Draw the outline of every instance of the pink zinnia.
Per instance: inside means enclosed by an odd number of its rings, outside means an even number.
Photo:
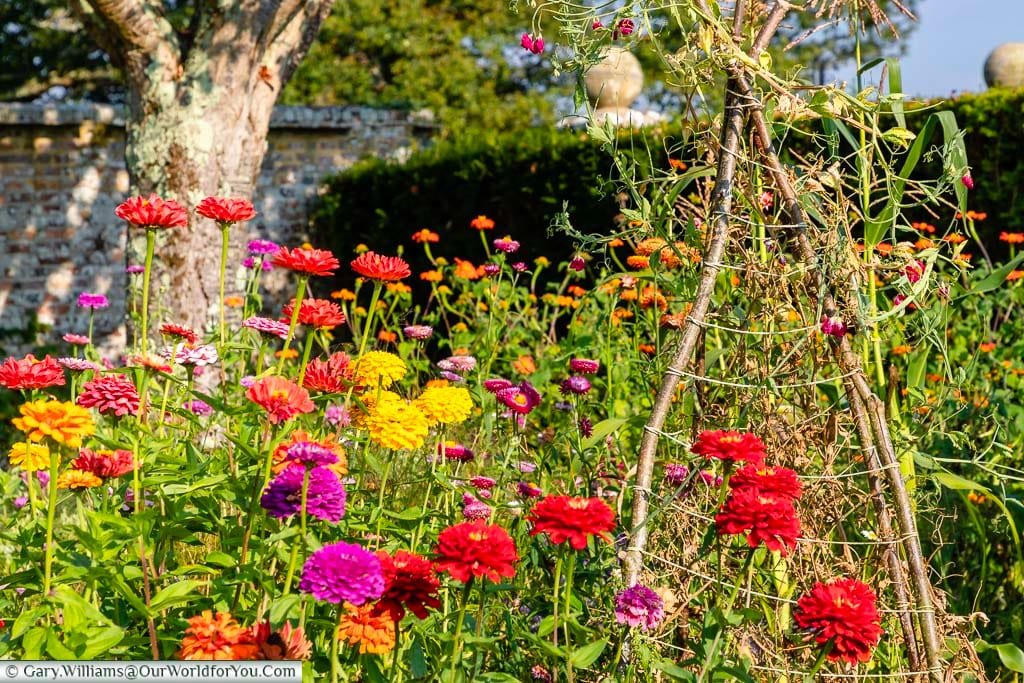
[[[126,375],[112,374],[98,377],[85,383],[77,400],[78,405],[88,408],[95,408],[102,414],[113,414],[118,417],[130,414],[136,415],[140,407],[140,397],[134,384]]]

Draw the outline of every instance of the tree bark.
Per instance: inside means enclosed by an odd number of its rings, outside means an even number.
[[[151,0],[73,0],[72,6],[93,38],[125,72],[129,92],[126,159],[134,194],[154,193],[176,199],[190,208],[207,195],[250,198],[267,146],[267,135],[274,101],[306,52],[330,8],[332,0],[238,0],[228,3],[194,0],[194,13],[188,30],[178,31]],[[162,231],[153,272],[156,288],[166,293],[155,300],[169,309],[174,321],[202,330],[217,311],[220,231],[215,224],[190,212],[189,228]],[[128,261],[141,262],[140,236],[129,233]],[[231,263],[237,268],[244,238],[233,234]]]

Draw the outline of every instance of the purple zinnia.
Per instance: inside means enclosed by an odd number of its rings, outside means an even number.
[[[258,239],[249,241],[247,248],[249,253],[253,255],[268,255],[275,254],[279,249],[279,245],[271,241]]]
[[[218,354],[216,348],[212,345],[199,345],[193,346],[183,342],[178,344],[173,351],[173,360],[182,365],[189,365],[200,367],[213,364],[218,361]]]
[[[348,602],[357,606],[378,598],[383,594],[385,583],[379,557],[355,544],[337,542],[323,547],[312,554],[305,562],[299,588],[304,592],[311,593],[316,599],[334,603]]]
[[[591,388],[590,382],[584,376],[571,376],[563,381],[560,386],[560,390],[563,395],[574,394],[579,395],[583,395],[589,392]]]
[[[253,329],[259,332],[272,335],[284,339],[287,337],[289,324],[266,318],[254,316],[246,319],[242,322],[242,326],[248,328]]]
[[[346,427],[351,424],[351,417],[348,411],[344,406],[336,405],[330,405],[324,411],[325,420],[333,426],[339,426]]]
[[[631,627],[639,627],[645,631],[655,629],[660,624],[664,617],[664,603],[661,597],[653,590],[639,583],[618,593],[615,598],[615,617],[617,622],[621,624],[627,624]]]
[[[487,263],[483,265],[483,271],[485,275],[492,276],[498,274],[500,271],[500,265],[493,263]]]
[[[433,327],[426,325],[410,325],[403,328],[403,333],[407,338],[419,340],[425,340],[430,338],[433,333]]]
[[[496,239],[492,242],[495,248],[505,253],[510,254],[515,253],[521,246],[519,242],[506,236],[506,237],[500,239]]]
[[[109,306],[109,302],[106,296],[102,294],[83,292],[78,296],[77,303],[78,307],[94,309],[105,308]]]
[[[525,272],[527,269],[527,265],[523,262],[516,262],[512,264],[512,269],[518,272]]]
[[[271,262],[260,258],[258,265],[254,256],[249,256],[243,260],[242,265],[247,269],[253,270],[259,267],[265,272],[273,270],[273,266]]]
[[[186,402],[183,407],[189,410],[196,415],[205,417],[210,415],[213,413],[213,409],[210,405],[203,401],[195,398],[194,400]]]
[[[471,494],[465,493],[463,496],[463,516],[468,520],[488,519],[491,515],[491,508],[487,505]]]
[[[473,460],[475,455],[472,450],[461,444],[449,442],[444,444],[439,443],[437,447],[437,453],[444,456],[447,460],[453,460],[463,462],[469,462]]]
[[[336,473],[324,467],[317,467],[310,470],[306,510],[307,514],[322,520],[334,523],[339,521],[345,513],[346,492]],[[261,504],[270,516],[277,518],[285,518],[301,512],[301,497],[305,468],[299,465],[292,465],[283,471],[269,483],[261,498]]]
[[[597,373],[600,367],[599,361],[590,359],[580,358],[574,358],[570,360],[569,366],[571,371],[574,372],[584,374],[593,374]]]
[[[311,466],[335,464],[338,460],[337,454],[330,449],[318,443],[305,441],[300,441],[290,446],[287,450],[287,455],[289,459]]]

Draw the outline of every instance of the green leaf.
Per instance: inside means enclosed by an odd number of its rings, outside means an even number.
[[[205,557],[205,563],[211,565],[224,568],[236,567],[237,561],[233,556],[221,551],[212,551]]]
[[[931,347],[926,345],[915,353],[910,362],[908,373],[908,389],[919,389],[923,387],[926,373],[928,356]]]
[[[583,668],[587,668],[598,659],[608,644],[608,639],[602,639],[590,643],[574,650],[569,657],[569,661],[574,667]]]
[[[654,668],[664,673],[668,676],[676,680],[691,682],[696,681],[696,675],[680,667],[676,664],[668,660],[663,660],[654,664]]]
[[[14,639],[18,638],[32,626],[39,617],[46,613],[46,607],[38,607],[22,613],[17,617],[12,626],[10,637]]]
[[[177,604],[188,602],[194,596],[195,590],[198,586],[203,585],[203,582],[195,580],[187,579],[172,584],[159,591],[152,599],[150,603],[150,611],[155,613]]]
[[[989,493],[989,490],[984,486],[961,476],[948,472],[936,472],[931,476],[941,485],[952,490],[956,490],[979,491],[985,493]]]
[[[1003,665],[1011,671],[1019,673],[1024,673],[1024,651],[1015,645],[1009,643],[997,644],[991,644],[981,640],[976,643],[976,649],[978,653],[982,653],[992,650],[996,651]]]
[[[22,640],[23,652],[23,659],[30,660],[36,660],[40,659],[40,654],[43,645],[47,639],[48,629],[41,627],[35,627],[27,632]]]
[[[970,295],[980,294],[997,289],[1003,284],[1006,278],[1024,259],[1024,252],[1022,252],[1007,263],[996,269],[980,281],[972,286],[969,292]]]
[[[288,594],[280,597],[272,602],[269,612],[269,619],[272,624],[282,624],[298,606],[302,600],[298,594]]]
[[[521,683],[519,678],[503,672],[486,672],[475,677],[475,680],[484,683]]]
[[[87,660],[95,659],[107,652],[118,644],[124,637],[124,632],[118,627],[112,625],[99,630],[94,630],[90,633],[87,645],[80,659]]]

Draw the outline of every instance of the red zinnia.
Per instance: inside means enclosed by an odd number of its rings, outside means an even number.
[[[350,356],[343,352],[337,352],[329,356],[326,360],[314,359],[309,362],[306,367],[306,373],[303,379],[303,387],[310,390],[326,393],[339,393],[347,389],[346,380],[351,380],[353,373]]]
[[[397,281],[410,276],[411,272],[408,263],[399,257],[383,256],[371,251],[367,251],[352,261],[350,265],[355,272],[370,279],[381,281]]]
[[[187,212],[185,208],[173,200],[165,200],[151,193],[148,197],[135,196],[125,201],[115,208],[115,215],[135,226],[149,229],[183,227],[187,226]]]
[[[802,487],[795,471],[782,467],[773,467],[762,464],[749,464],[734,472],[728,481],[731,489],[751,488],[763,496],[773,496],[780,499],[795,500],[800,498]]]
[[[311,276],[330,276],[341,265],[331,252],[326,250],[281,247],[274,256],[272,262],[274,266],[288,269]]]
[[[87,408],[95,408],[102,414],[113,414],[119,417],[129,414],[137,415],[140,405],[140,398],[133,381],[123,374],[111,374],[100,376],[85,383],[77,400],[78,405]]]
[[[407,609],[422,620],[428,616],[428,608],[435,609],[441,605],[437,595],[439,582],[431,562],[422,556],[403,550],[397,551],[393,556],[380,549],[376,554],[380,560],[385,582],[385,590],[378,603],[378,607],[388,612],[397,625],[403,618]]]
[[[798,627],[813,630],[815,642],[823,645],[831,641],[832,646],[827,659],[834,661],[841,659],[850,664],[869,661],[882,633],[879,614],[876,607],[876,595],[869,586],[854,578],[840,578],[827,583],[817,583],[810,592],[799,599],[793,617]]]
[[[340,307],[332,301],[312,298],[313,299],[303,299],[299,308],[298,323],[320,329],[331,329],[346,322],[346,316]],[[282,313],[284,322],[290,322],[294,309],[294,298],[284,306]]]
[[[271,423],[275,424],[290,419],[298,414],[311,412],[316,408],[310,399],[307,391],[288,380],[277,376],[269,376],[256,381],[246,392],[247,397],[267,411]]]
[[[72,469],[89,472],[104,479],[122,476],[134,470],[134,462],[133,455],[130,451],[124,450],[111,451],[107,450],[93,451],[83,447],[79,452],[79,456],[70,464]]]
[[[613,510],[600,498],[587,498],[558,495],[546,497],[535,505],[527,519],[533,524],[531,535],[546,533],[554,544],[560,544],[568,541],[573,549],[580,550],[586,548],[589,536],[594,535],[610,541],[609,533],[615,526]]]
[[[223,224],[231,224],[249,220],[256,215],[253,205],[249,200],[240,198],[206,197],[196,206],[196,213],[202,216]]]
[[[786,555],[789,549],[794,548],[800,532],[800,523],[792,503],[786,499],[761,495],[754,488],[747,487],[733,490],[714,519],[719,534],[739,535],[746,534],[749,547],[755,548],[762,543],[770,550]]]
[[[708,458],[714,458],[726,461],[742,461],[750,463],[759,463],[766,457],[765,444],[754,434],[731,431],[715,430],[702,432],[691,447],[692,452]]]
[[[482,519],[477,521],[460,523],[443,530],[439,535],[436,550],[437,559],[434,564],[438,571],[448,572],[455,580],[466,583],[473,577],[485,577],[497,583],[502,577],[512,578],[515,574],[514,564],[519,560],[512,537],[500,526],[486,524]]]
[[[47,355],[41,360],[37,360],[34,355],[30,354],[21,359],[7,358],[0,366],[0,385],[12,390],[37,389],[65,385],[65,378],[63,369],[57,360]]]
[[[187,342],[191,345],[196,345],[199,341],[199,336],[195,331],[188,327],[182,325],[171,323],[163,323],[160,328],[161,334],[172,337],[181,339]]]

